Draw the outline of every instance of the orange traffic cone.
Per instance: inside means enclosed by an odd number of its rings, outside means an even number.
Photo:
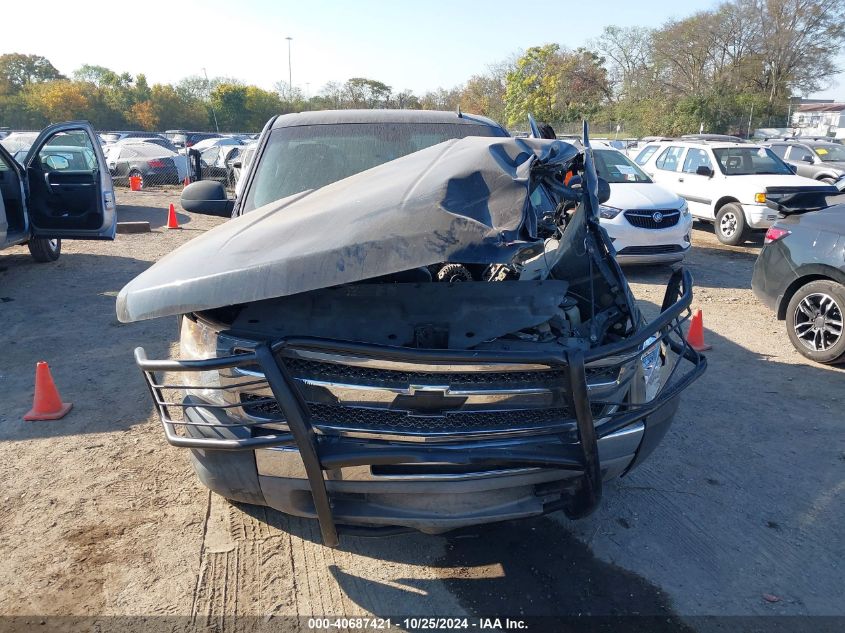
[[[712,346],[708,345],[704,342],[703,317],[702,311],[699,308],[694,314],[691,321],[689,331],[687,337],[687,341],[693,349],[700,352],[712,349]]]
[[[169,206],[169,211],[168,220],[166,228],[169,229],[179,229],[181,228],[178,223],[174,204],[172,202]]]
[[[51,375],[48,364],[43,361],[39,361],[36,366],[35,389],[33,407],[24,417],[24,421],[56,420],[65,416],[72,409],[72,403],[63,403]]]

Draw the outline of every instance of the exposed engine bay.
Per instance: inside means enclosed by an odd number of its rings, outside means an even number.
[[[671,275],[659,317],[645,325],[596,214],[600,202],[609,195],[607,184],[597,179],[585,133],[585,147],[537,139],[469,137],[436,145],[323,187],[274,202],[229,221],[180,248],[128,284],[118,296],[117,313],[122,322],[182,314],[180,360],[156,361],[139,348],[135,352],[170,444],[191,449],[197,474],[208,487],[229,498],[274,507],[292,515],[319,518],[324,543],[335,546],[345,525],[377,530],[394,525],[436,533],[462,526],[562,510],[571,518],[585,517],[599,504],[603,480],[625,474],[651,452],[670,425],[681,391],[705,369],[704,360],[683,341],[680,326],[692,300],[691,276],[682,270]],[[183,398],[167,399],[166,389],[181,387]],[[182,383],[161,375],[185,374]],[[692,369],[676,371],[682,361]]]

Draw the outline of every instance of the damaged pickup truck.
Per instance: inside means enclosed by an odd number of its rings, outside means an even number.
[[[459,527],[563,510],[569,518],[585,517],[600,503],[603,481],[627,473],[649,455],[669,428],[683,390],[705,370],[705,359],[687,345],[680,331],[692,301],[692,279],[682,268],[671,276],[659,314],[648,323],[638,308],[597,217],[598,205],[610,190],[596,175],[585,127],[584,146],[549,140],[456,134],[451,139],[392,159],[350,176],[326,182],[253,208],[181,247],[129,283],[119,294],[116,313],[123,322],[173,315],[181,316],[180,360],[151,360],[140,347],[135,352],[170,444],[189,449],[196,473],[207,487],[229,499],[269,506],[290,514],[318,518],[325,545],[336,546],[339,532],[380,534],[411,528],[434,534]],[[276,185],[296,179],[302,163],[273,150],[273,135],[284,126],[271,122],[264,131],[243,197],[249,201],[263,174],[273,173]],[[291,152],[309,141],[300,137]]]

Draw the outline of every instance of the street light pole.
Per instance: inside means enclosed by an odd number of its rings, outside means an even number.
[[[202,68],[205,77],[206,85],[207,92],[209,92],[209,104],[211,108],[215,126],[215,131],[219,134],[219,128],[213,104],[210,98],[209,85],[208,74],[207,76],[206,68]]]
[[[288,85],[289,83],[289,100],[292,101],[292,77],[291,54],[291,42],[293,38],[289,36],[285,38],[288,42],[288,50],[289,80]]]

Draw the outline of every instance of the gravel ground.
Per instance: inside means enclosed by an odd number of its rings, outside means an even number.
[[[163,255],[222,220],[178,212],[182,231],[165,230],[167,203],[179,201],[177,192],[119,193],[119,220],[150,220],[152,233],[118,236],[115,242],[66,242],[59,262],[36,265],[24,246],[0,253],[0,312],[4,325],[0,355],[0,614],[30,616],[67,615],[181,615],[192,626],[217,626],[225,615],[256,615],[261,623],[283,615],[433,614],[489,616],[646,613],[661,616],[659,629],[677,630],[680,616],[696,630],[708,627],[690,615],[845,615],[845,532],[840,527],[845,511],[845,442],[843,438],[843,369],[811,364],[791,348],[783,324],[756,301],[750,289],[751,270],[760,244],[725,248],[702,226],[693,231],[694,249],[686,263],[697,281],[694,306],[704,310],[707,343],[712,344],[707,375],[686,391],[675,423],[652,458],[628,477],[607,486],[602,507],[588,519],[570,523],[561,514],[441,536],[405,535],[380,539],[345,538],[338,550],[321,547],[315,523],[290,518],[263,508],[232,505],[201,487],[184,452],[167,446],[131,351],[144,344],[152,358],[168,355],[177,337],[174,318],[123,325],[114,315],[114,299],[120,287]],[[62,396],[75,404],[71,414],[61,421],[25,423],[21,418],[31,405],[34,364],[47,359]],[[660,303],[670,267],[628,269],[635,295],[649,309]]]

